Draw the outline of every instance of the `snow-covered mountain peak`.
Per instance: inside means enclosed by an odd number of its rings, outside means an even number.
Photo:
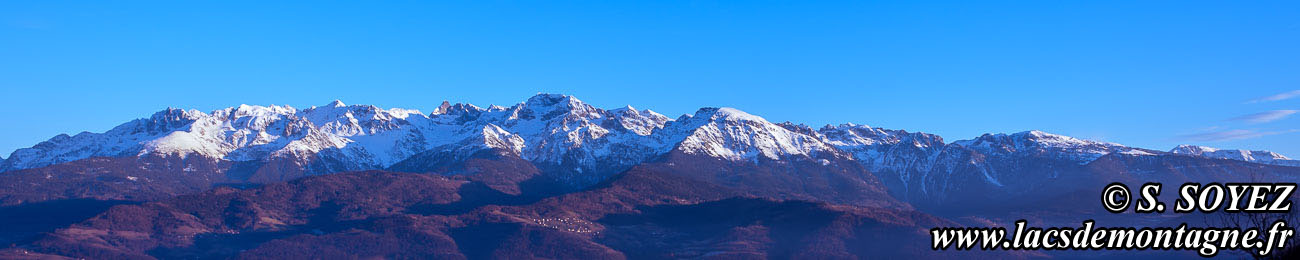
[[[936,135],[918,132],[912,133],[901,130],[893,130],[848,123],[837,125],[827,125],[818,130],[825,142],[843,151],[851,153],[853,157],[873,171],[882,171],[903,172],[910,170],[927,171],[934,165],[928,162],[934,161],[936,156],[944,149],[946,145],[943,139]]]
[[[572,96],[562,94],[540,93],[531,97],[524,102],[525,105],[534,107],[539,106],[559,106],[572,108],[576,108],[585,105],[582,101]]]
[[[961,140],[954,143],[965,146],[985,146],[999,144],[1015,144],[1039,146],[1047,148],[1066,148],[1089,147],[1093,146],[1100,147],[1122,147],[1122,145],[1106,142],[1087,140],[1035,130],[1026,131],[1008,134],[986,134],[971,140]]]
[[[1220,159],[1227,159],[1268,164],[1290,166],[1300,166],[1300,160],[1295,160],[1280,154],[1274,152],[1261,150],[1255,150],[1221,149],[1209,147],[1192,145],[1179,145],[1171,150],[1170,153],[1196,156]]]
[[[788,122],[777,123],[777,125],[790,131],[824,140],[824,136],[819,132],[818,132],[811,127],[805,124],[798,124],[786,121]]]
[[[650,135],[654,131],[663,127],[671,119],[663,115],[648,109],[644,110],[637,110],[629,105],[622,108],[614,109],[609,111],[617,120],[622,127],[642,136]]]
[[[445,100],[442,105],[429,115],[443,121],[448,121],[465,122],[475,120],[486,110],[471,104],[459,103],[451,104]]]
[[[493,124],[487,124],[482,130],[483,145],[489,148],[501,149],[510,151],[515,154],[520,154],[525,146],[525,141],[518,135],[513,134],[498,126]]]
[[[572,96],[555,94],[540,94],[531,98],[526,102],[516,107],[516,113],[526,113],[525,119],[534,119],[550,121],[557,120],[562,120],[566,122],[572,122],[581,121],[585,123],[600,123],[598,121],[608,116],[605,111],[591,106]]]
[[[324,106],[329,107],[345,107],[346,105],[341,100],[337,100],[337,99]]]
[[[853,123],[842,123],[837,125],[827,124],[822,127],[824,129],[874,129],[870,125]]]
[[[391,108],[386,111],[388,115],[398,119],[406,119],[412,116],[425,116],[420,110],[414,109],[395,108]]]
[[[193,120],[207,115],[206,113],[193,109],[188,110],[169,107],[161,111],[156,112],[150,116],[150,120]]]
[[[1087,163],[1107,154],[1117,152],[1133,155],[1149,155],[1145,153],[1132,152],[1136,149],[1113,143],[1087,140],[1035,130],[1027,131],[1009,134],[985,134],[975,139],[957,141],[952,144],[990,154],[1003,155],[1016,153],[1029,154],[1035,154],[1069,160],[1079,163]]]
[[[121,131],[130,131],[137,135],[142,133],[151,135],[163,133],[182,127],[209,115],[197,110],[186,110],[175,108],[168,108],[155,113],[146,119],[141,119],[122,125],[114,129]],[[129,130],[126,128],[135,128]]]
[[[764,119],[733,108],[702,108],[691,117],[686,117],[670,123],[666,128],[663,135],[667,144],[676,143],[676,149],[689,154],[699,154],[736,161],[751,160],[761,157],[772,159],[795,155],[811,156],[824,152],[834,152],[833,148],[820,141],[817,137],[799,133],[769,122]]]
[[[539,94],[511,107],[492,106],[485,109],[469,104],[444,101],[428,115],[416,110],[347,104],[337,101],[301,110],[286,106],[241,105],[207,112],[169,108],[123,124],[106,132],[56,136],[32,147],[16,151],[0,163],[0,171],[31,168],[99,156],[121,157],[146,155],[193,156],[234,161],[289,161],[297,163],[329,163],[318,171],[381,169],[427,151],[455,151],[464,156],[482,149],[499,149],[514,152],[521,158],[553,171],[572,171],[575,176],[604,176],[671,152],[702,155],[736,161],[765,159],[780,160],[796,156],[825,158],[851,155],[870,169],[922,172],[952,168],[976,158],[1018,157],[1062,159],[1085,163],[1107,154],[1152,155],[1164,153],[1037,131],[987,135],[947,144],[937,135],[879,128],[856,124],[828,125],[819,129],[792,123],[774,124],[763,118],[734,108],[703,108],[674,120],[653,111],[629,106],[607,110],[596,108],[569,95]],[[1262,151],[1243,151],[1181,146],[1172,152],[1277,164],[1296,162],[1278,154]]]
[[[883,129],[873,128],[867,125],[860,125],[848,123],[835,126],[827,125],[818,131],[828,138],[829,143],[838,147],[883,144],[889,144],[897,142],[898,138],[891,138],[894,134]]]
[[[565,170],[598,175],[609,174],[623,166],[630,166],[657,154],[659,145],[648,136],[665,125],[669,119],[652,111],[616,109],[607,111],[593,107],[572,96],[556,94],[539,94],[510,107],[491,106],[485,110],[469,104],[454,104],[446,101],[430,114],[432,125],[421,131],[421,135],[431,137],[431,147],[442,150],[454,150],[461,155],[471,154],[473,149],[490,148],[512,151],[522,158],[546,167],[561,167]]]
[[[1170,153],[1179,154],[1194,155],[1199,156],[1203,154],[1219,151],[1219,149],[1205,146],[1191,145],[1179,145],[1174,148],[1170,150]]]
[[[1059,147],[1097,146],[1116,147],[1122,147],[1122,145],[1114,143],[1088,140],[1081,139],[1068,136],[1054,134],[1036,130],[1026,131],[1012,134],[1012,136],[1023,136],[1024,139],[1032,140],[1045,145]]]
[[[451,108],[451,104],[448,100],[444,100],[440,105],[431,112],[431,115],[440,115],[447,114]]]
[[[98,156],[120,156],[151,155],[184,157],[196,154],[213,159],[224,159],[237,161],[262,160],[278,156],[312,156],[321,151],[338,149],[345,150],[354,158],[347,158],[361,165],[384,165],[426,149],[425,131],[420,129],[429,128],[432,122],[417,110],[397,109],[383,109],[373,106],[348,106],[336,101],[328,105],[299,110],[289,106],[276,106],[242,105],[216,110],[206,114],[193,110],[168,109],[155,113],[148,118],[131,121],[104,133],[86,133],[64,138],[53,138],[41,145],[16,151],[12,157],[18,160],[5,160],[3,170],[24,169]]]
[[[702,117],[714,120],[737,121],[749,121],[763,123],[768,123],[768,121],[761,117],[747,113],[737,109],[728,107],[722,107],[720,108],[706,108],[702,109],[695,114],[695,118],[700,118]]]
[[[383,109],[375,106],[365,105],[353,105],[340,107],[316,107],[303,110],[300,114],[317,127],[332,134],[342,136],[368,135],[399,128],[409,124],[408,120],[413,116],[423,119],[428,119],[417,110],[399,109]]]
[[[252,118],[263,119],[276,118],[294,114],[298,112],[296,109],[288,106],[265,106],[240,104],[239,106],[221,109],[211,112],[211,116],[230,119],[245,118]]]
[[[575,117],[591,119],[598,118],[602,116],[599,109],[584,103],[576,98],[568,95],[552,94],[539,94],[530,98],[525,102],[510,109],[512,112],[511,119],[524,119],[529,120],[533,119],[550,120],[561,117]]]
[[[373,105],[349,105],[347,106],[337,106],[315,107],[302,110],[302,114],[313,119],[328,119],[347,118],[349,117],[357,119],[383,120],[402,119],[407,118],[413,114],[423,115],[419,110],[399,108],[384,109]],[[291,113],[294,111],[290,108],[287,111]]]

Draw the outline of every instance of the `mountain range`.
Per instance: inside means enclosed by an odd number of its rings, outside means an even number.
[[[59,212],[61,203],[89,203],[81,219],[40,223],[43,228],[3,231],[12,247],[0,256],[36,255],[99,258],[276,258],[310,251],[320,258],[581,258],[746,258],[750,257],[827,258],[877,256],[930,257],[943,255],[925,248],[930,227],[995,223],[1027,217],[1046,223],[1077,224],[1077,216],[1103,215],[1095,199],[1104,183],[1266,181],[1300,180],[1300,162],[1272,152],[1229,150],[1183,145],[1166,152],[1034,131],[989,135],[949,142],[938,135],[849,124],[814,127],[787,122],[774,123],[733,108],[706,108],[675,118],[631,107],[603,110],[566,95],[539,94],[511,107],[443,103],[431,112],[333,103],[301,109],[285,106],[239,106],[208,112],[170,108],[100,133],[63,134],[11,154],[0,162],[0,201],[16,218]],[[1019,252],[964,252],[969,257],[1036,257],[1041,255]]]

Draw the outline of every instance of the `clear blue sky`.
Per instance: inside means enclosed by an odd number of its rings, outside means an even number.
[[[285,4],[181,1],[100,1],[57,3],[53,1],[0,1],[0,105],[0,154],[31,145],[60,133],[99,132],[170,106],[210,110],[242,104],[322,105],[337,98],[349,103],[430,110],[443,100],[508,106],[539,92],[569,93],[600,107],[611,108],[629,104],[674,116],[706,106],[731,106],[777,121],[791,121],[815,125],[849,122],[941,134],[951,142],[989,132],[1013,132],[1033,129],[1162,150],[1184,142],[1229,148],[1269,149],[1300,158],[1300,115],[1286,114],[1300,108],[1300,98],[1265,97],[1300,90],[1300,6],[1296,1],[1266,3],[1169,1],[1150,3],[1075,1],[1021,1],[1001,3],[881,3],[818,1],[679,1],[503,2],[473,1],[330,3],[315,1]]]

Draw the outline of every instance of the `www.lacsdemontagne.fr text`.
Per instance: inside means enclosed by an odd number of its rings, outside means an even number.
[[[1026,220],[1020,220],[1015,223],[1015,236],[1008,237],[1006,228],[931,228],[932,249],[939,250],[947,249],[966,250],[976,249],[989,250],[1104,250],[1142,249],[1195,250],[1202,256],[1214,256],[1221,250],[1255,250],[1260,255],[1268,255],[1276,248],[1282,248],[1294,233],[1293,228],[1283,221],[1278,221],[1266,230],[1255,228],[1205,228],[1189,227],[1185,224],[1172,228],[1146,228],[1116,227],[1096,228],[1093,220],[1084,221],[1080,227],[1064,228],[1047,228],[1027,227]]]

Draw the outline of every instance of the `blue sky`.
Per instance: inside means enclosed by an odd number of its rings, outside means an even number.
[[[674,1],[506,2],[484,1],[431,3],[388,1],[381,3],[298,2],[294,3],[166,1],[156,2],[103,2],[5,1],[0,4],[0,112],[0,154],[31,145],[60,133],[99,132],[170,106],[208,111],[240,104],[287,104],[301,108],[340,99],[348,103],[430,110],[443,100],[509,106],[539,92],[569,93],[600,107],[611,108],[629,104],[674,116],[706,106],[731,106],[774,120],[819,125],[849,122],[941,134],[950,141],[992,132],[1014,132],[1032,129],[1162,150],[1184,143],[1230,148],[1269,149],[1300,158],[1300,91],[1300,30],[1300,5],[1295,2],[1102,2],[1091,1],[882,3],[821,1]]]

